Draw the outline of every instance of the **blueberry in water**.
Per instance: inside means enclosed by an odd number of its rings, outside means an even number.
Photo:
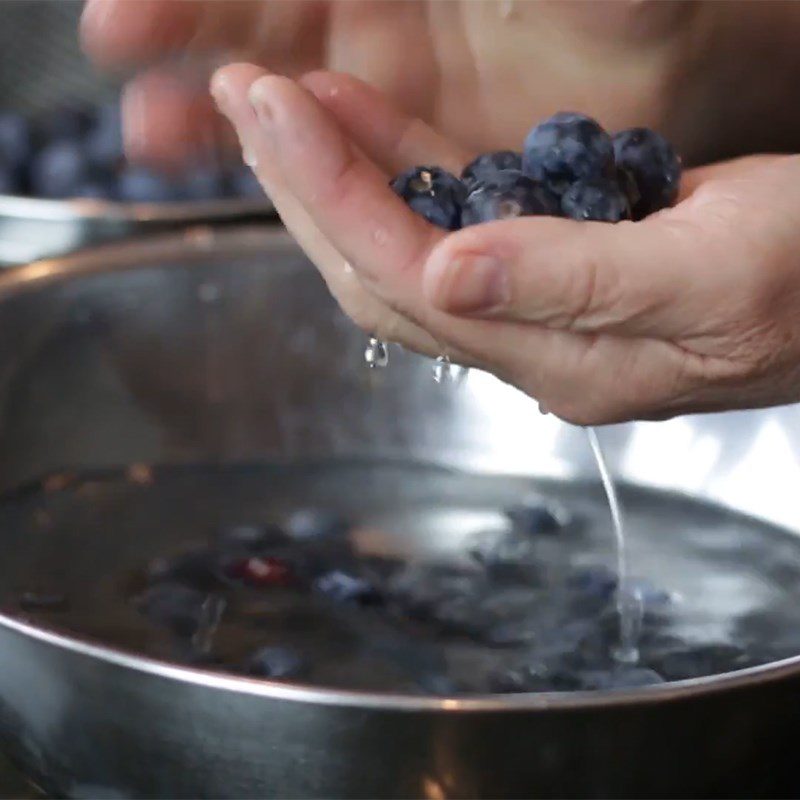
[[[687,645],[652,659],[651,666],[668,680],[681,680],[729,672],[749,665],[746,653],[738,646],[722,644],[709,644],[707,645]]]
[[[459,689],[457,683],[445,674],[437,673],[424,673],[418,677],[417,682],[418,687],[424,692],[429,695],[445,697],[452,696],[459,694]]]
[[[245,165],[236,169],[229,177],[229,185],[231,194],[235,197],[246,199],[265,200],[265,194],[263,189],[252,169]]]
[[[56,199],[62,199],[74,196],[75,191],[86,181],[89,173],[89,165],[82,143],[72,140],[58,141],[43,148],[36,156],[31,164],[30,175],[31,188],[35,196]]]
[[[253,524],[241,524],[224,528],[217,537],[217,544],[223,552],[233,554],[260,554],[277,547],[285,546],[288,541],[287,535],[281,526],[273,523],[263,525]]]
[[[662,589],[643,579],[635,579],[628,582],[627,588],[631,594],[637,597],[645,611],[654,611],[665,607],[671,604],[673,597],[668,591]]]
[[[493,180],[499,172],[511,170],[518,172],[522,170],[522,159],[521,154],[511,151],[496,151],[480,155],[466,166],[462,172],[461,179],[469,192],[476,184]]]
[[[459,179],[450,173],[438,167],[422,167],[413,168],[399,175],[392,180],[391,187],[408,205],[416,213],[422,216],[431,224],[447,230],[457,230],[461,225],[461,209],[466,196],[466,189]]]
[[[314,582],[314,589],[338,603],[352,603],[362,605],[372,605],[380,603],[382,599],[380,592],[367,579],[339,570],[333,570],[318,577]]]
[[[535,180],[545,184],[554,191],[561,193],[578,180],[594,180],[613,175],[614,165],[613,147],[611,138],[595,120],[585,115],[571,112],[560,112],[541,123],[531,130],[525,141],[523,156],[523,171]]]
[[[296,652],[286,647],[274,646],[267,646],[260,649],[249,658],[245,665],[245,670],[249,675],[266,678],[281,679],[297,676],[302,670],[304,666],[303,660]]]
[[[498,172],[490,179],[475,185],[463,203],[461,222],[463,227],[492,221],[511,219],[524,216],[543,215],[560,215],[559,198],[542,185],[519,172],[513,171]]]
[[[29,124],[21,115],[10,112],[0,113],[0,161],[13,170],[17,170],[24,166],[31,154],[31,132]]]
[[[222,197],[224,193],[224,183],[222,173],[214,166],[193,167],[180,183],[179,192],[181,197],[191,201],[204,201],[216,199]]]
[[[117,194],[120,200],[127,202],[141,203],[174,201],[178,196],[174,186],[167,177],[145,167],[129,165],[123,169],[118,178],[117,185]]]
[[[149,564],[145,574],[147,581],[151,583],[168,582],[180,583],[199,591],[209,591],[217,587],[220,582],[220,563],[218,555],[209,549],[199,549],[168,558],[159,558]]]
[[[671,206],[677,197],[681,179],[681,162],[673,147],[663,136],[652,130],[640,127],[622,131],[613,137],[614,152],[617,165],[625,170],[631,175],[636,186],[638,197],[632,205],[633,218],[639,220],[661,209]]]
[[[158,583],[148,588],[137,600],[137,606],[143,615],[155,624],[165,627],[176,635],[186,638],[195,637],[208,615],[209,594],[180,584],[172,583]]]
[[[578,673],[579,684],[581,689],[590,690],[605,690],[629,688],[634,688],[663,683],[665,679],[652,669],[631,667],[629,668],[620,668],[609,670],[588,670]]]
[[[567,521],[562,512],[538,502],[521,503],[508,509],[504,512],[513,524],[516,531],[531,535],[559,533],[565,526]]]
[[[596,221],[615,223],[624,220],[630,219],[631,213],[628,199],[623,193],[615,180],[604,178],[578,181],[569,187],[562,196],[561,203],[563,215],[577,220]]]
[[[299,540],[309,540],[321,538],[345,537],[350,529],[349,523],[342,517],[333,512],[311,509],[301,509],[291,515],[287,522],[287,531],[292,538]]]

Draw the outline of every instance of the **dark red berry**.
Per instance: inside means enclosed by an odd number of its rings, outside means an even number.
[[[296,581],[296,576],[291,566],[282,559],[274,557],[251,557],[233,562],[226,571],[229,577],[257,587],[288,586]]]

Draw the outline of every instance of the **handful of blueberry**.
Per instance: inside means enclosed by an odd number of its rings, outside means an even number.
[[[207,201],[224,198],[264,199],[264,193],[251,170],[246,166],[203,164],[173,175],[125,162],[124,156],[119,102],[115,101],[98,109],[70,106],[54,109],[44,116],[32,121],[14,112],[0,112],[0,193],[54,199],[90,199],[132,202]]]
[[[637,221],[674,203],[679,191],[682,164],[674,149],[663,136],[647,128],[632,128],[610,136],[593,118],[578,113],[560,112],[534,127],[526,138],[522,154],[506,151],[484,153],[465,167],[460,178],[438,167],[417,166],[394,178],[390,186],[413,210],[438,227],[453,230],[484,222],[534,215],[558,216],[581,220],[615,222],[631,219]]]

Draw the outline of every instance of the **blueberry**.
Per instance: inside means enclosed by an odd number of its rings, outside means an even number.
[[[573,609],[576,613],[594,613],[601,610],[611,599],[615,594],[618,583],[616,575],[602,567],[591,567],[577,570],[570,575],[567,580],[567,587],[576,593],[572,603]]]
[[[262,554],[271,549],[285,545],[288,541],[287,535],[283,528],[276,524],[271,523],[266,525],[248,524],[235,525],[223,529],[217,537],[217,543],[222,552],[234,554]]]
[[[261,648],[248,659],[245,665],[245,670],[249,675],[268,678],[279,679],[294,677],[302,671],[304,664],[302,659],[296,652],[285,647],[275,646],[267,646]]]
[[[543,186],[518,171],[503,171],[495,174],[491,179],[474,185],[463,205],[461,221],[463,227],[493,221],[533,215],[558,215],[560,211],[559,198]]]
[[[510,170],[518,172],[522,170],[522,158],[520,154],[512,151],[496,151],[480,155],[465,167],[461,175],[461,180],[469,192],[478,183],[494,180],[498,172]]]
[[[466,197],[466,189],[459,179],[439,167],[423,167],[410,169],[394,178],[390,185],[397,194],[404,199],[411,209],[432,224],[448,230],[457,230],[461,224],[461,209]]]
[[[748,666],[747,654],[738,646],[721,644],[688,645],[663,654],[659,657],[651,659],[651,666],[668,680],[680,680],[701,677],[728,672]]]
[[[90,111],[86,108],[71,106],[61,106],[50,110],[38,120],[38,133],[43,142],[53,142],[67,140],[78,140],[86,134],[90,127],[92,119]]]
[[[341,570],[333,570],[318,577],[314,582],[314,589],[338,603],[353,603],[361,605],[371,605],[379,603],[382,598],[380,592],[367,580],[358,576],[352,575]]]
[[[123,169],[118,178],[117,185],[117,192],[119,199],[125,202],[144,203],[168,202],[173,201],[178,197],[175,187],[168,178],[145,167],[129,165]]]
[[[235,170],[229,177],[230,190],[233,196],[245,199],[265,200],[265,194],[263,189],[252,169],[246,166],[242,166]]]
[[[287,522],[287,531],[292,538],[299,540],[308,540],[322,538],[345,537],[350,529],[349,523],[343,518],[334,513],[312,509],[301,509],[291,515]]]
[[[194,637],[203,627],[209,615],[209,606],[216,604],[218,599],[207,593],[177,583],[158,583],[148,588],[137,600],[137,608],[152,622],[166,628],[176,635],[187,638]]]
[[[217,199],[222,197],[224,193],[223,175],[218,169],[212,166],[192,168],[188,175],[182,180],[179,189],[181,197],[191,201],[204,201]]]
[[[81,143],[74,140],[58,141],[43,148],[32,162],[30,174],[31,189],[36,196],[59,199],[71,197],[75,192],[88,178],[89,166],[85,151]]]
[[[628,582],[627,586],[629,593],[638,599],[644,609],[649,611],[665,607],[672,602],[672,595],[668,592],[655,586],[646,580],[640,579],[635,579]]]
[[[645,668],[628,667],[609,670],[588,670],[579,672],[577,676],[581,689],[590,690],[605,690],[640,687],[664,683],[664,678],[653,670]]]
[[[578,181],[567,189],[562,196],[562,210],[565,216],[578,220],[589,220],[615,223],[623,220],[630,219],[631,213],[628,199],[623,193],[615,180],[601,178],[597,179]]]
[[[0,113],[0,161],[13,169],[21,169],[31,156],[31,133],[29,124],[22,116],[10,112]]]
[[[578,180],[595,180],[612,175],[614,166],[612,139],[595,120],[582,114],[567,112],[562,112],[554,115],[531,130],[525,141],[523,156],[523,171],[535,180],[543,183],[556,192],[561,193]]]
[[[638,196],[632,204],[633,218],[638,220],[673,204],[678,194],[681,175],[681,162],[670,143],[661,135],[646,128],[633,128],[616,134],[613,138],[613,146],[617,165],[625,170],[631,175],[636,186]]]
[[[117,168],[122,161],[124,156],[121,115],[121,110],[116,102],[103,107],[98,111],[94,123],[88,133],[85,140],[88,157],[93,166],[101,169],[108,170]]]
[[[15,176],[15,170],[7,165],[0,163],[0,195],[15,194],[19,189],[19,183]]]
[[[507,509],[505,513],[514,525],[514,529],[518,532],[532,535],[557,533],[565,527],[567,521],[563,513],[540,503],[523,503]]]
[[[157,559],[149,564],[145,574],[148,583],[157,583],[166,582],[183,584],[198,591],[208,591],[217,587],[220,582],[220,561],[217,553],[207,549],[203,549],[185,553],[174,557]]]
[[[88,181],[78,186],[72,194],[72,197],[80,199],[86,199],[107,200],[112,198],[112,192],[110,187],[100,181]]]

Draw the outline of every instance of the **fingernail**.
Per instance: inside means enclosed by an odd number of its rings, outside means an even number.
[[[259,79],[252,84],[248,92],[248,97],[249,101],[263,127],[271,128],[273,120],[273,112],[271,104],[271,93],[268,83],[261,79]]]
[[[507,272],[504,265],[494,257],[481,254],[465,254],[446,264],[440,275],[433,293],[435,304],[445,311],[458,314],[486,313],[506,305],[510,298],[510,292]]]
[[[224,74],[216,73],[212,78],[210,85],[210,91],[220,111],[226,114],[230,104],[230,89],[227,78]]]

